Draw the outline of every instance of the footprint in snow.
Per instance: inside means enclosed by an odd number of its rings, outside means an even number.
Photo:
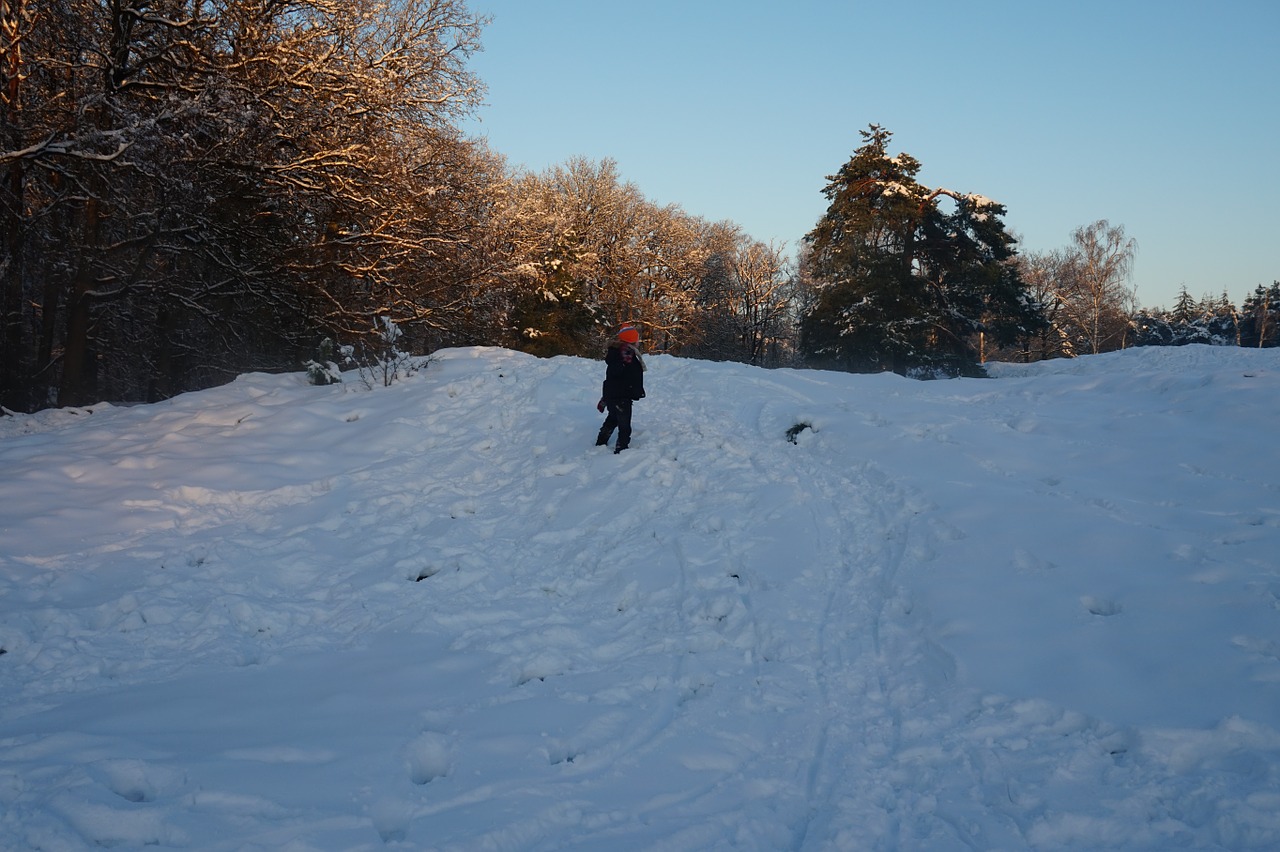
[[[1250,653],[1280,661],[1280,644],[1273,640],[1242,635],[1234,637],[1233,644]]]
[[[1030,551],[1018,547],[1014,552],[1012,560],[1015,568],[1019,573],[1039,574],[1053,571],[1057,566],[1053,563],[1043,559]]]
[[[405,751],[405,758],[411,782],[416,785],[425,785],[437,778],[448,775],[452,762],[452,741],[447,735],[435,732],[424,732],[408,744]]]
[[[134,759],[106,759],[93,763],[91,770],[98,780],[119,797],[131,803],[142,803],[154,801],[160,793],[168,794],[180,787],[182,779],[179,773],[152,765],[145,761]]]
[[[1123,608],[1121,603],[1108,599],[1089,596],[1084,596],[1080,599],[1083,606],[1092,614],[1097,616],[1108,617],[1119,614]]]
[[[414,815],[414,807],[408,803],[388,800],[379,802],[370,807],[369,813],[374,829],[385,844],[406,842]]]

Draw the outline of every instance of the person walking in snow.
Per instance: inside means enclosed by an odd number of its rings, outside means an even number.
[[[629,447],[632,431],[632,403],[645,397],[643,378],[645,368],[638,350],[640,332],[633,326],[629,325],[622,328],[606,350],[606,374],[602,389],[602,395],[596,409],[603,414],[607,409],[608,413],[597,437],[596,446],[606,446],[616,427],[618,435],[614,450],[616,454]]]

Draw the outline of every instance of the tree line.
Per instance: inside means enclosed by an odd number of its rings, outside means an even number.
[[[1219,345],[1276,346],[1280,341],[1280,281],[1257,289],[1238,310],[1226,296],[1194,302],[1184,290],[1174,310],[1140,309],[1129,276],[1138,248],[1122,227],[1102,219],[1074,230],[1069,246],[1048,252],[1019,253],[1003,222],[1005,207],[979,195],[923,186],[916,179],[921,164],[911,156],[890,151],[891,132],[873,124],[862,133],[863,143],[824,189],[830,206],[807,238],[800,268],[814,293],[809,307],[801,312],[799,350],[806,362],[856,370],[889,370],[922,377],[980,375],[985,360],[1029,361],[1102,353],[1134,346],[1210,343]]]
[[[114,400],[153,400],[227,380],[244,371],[297,369],[325,338],[358,350],[393,321],[416,350],[463,344],[503,344],[541,354],[595,352],[603,327],[640,318],[657,350],[762,363],[778,359],[789,332],[786,263],[781,248],[752,240],[732,223],[710,223],[649,201],[612,164],[573,160],[538,175],[512,171],[500,155],[456,129],[481,100],[483,85],[466,67],[487,22],[453,0],[111,0],[1,0],[0,10],[0,207],[4,233],[0,272],[0,405],[16,410]]]
[[[1076,253],[1018,256],[998,203],[916,183],[917,161],[888,153],[889,132],[875,126],[826,191],[832,205],[791,259],[782,246],[753,239],[732,222],[710,222],[649,200],[609,162],[572,159],[539,173],[510,169],[502,155],[457,129],[483,98],[483,83],[467,68],[487,22],[456,0],[0,0],[0,407],[20,411],[109,400],[155,401],[255,370],[297,370],[328,340],[358,353],[391,324],[404,333],[401,345],[423,352],[450,345],[500,345],[543,355],[596,353],[609,330],[624,322],[640,322],[650,351],[765,365],[828,365],[925,375],[970,373],[984,357],[1055,357],[1115,346],[1131,243],[1104,221],[1078,233]]]
[[[1054,251],[1022,255],[1018,260],[1033,297],[1044,307],[1049,324],[1020,354],[1037,359],[1094,354],[1136,346],[1186,345],[1192,343],[1254,347],[1280,346],[1280,280],[1265,288],[1260,283],[1238,308],[1226,293],[1194,299],[1183,285],[1173,307],[1138,308],[1135,291],[1123,283],[1133,259],[1137,243],[1125,237],[1123,228],[1102,221],[1075,230],[1070,247]]]
[[[1132,345],[1183,345],[1194,343],[1262,348],[1280,346],[1280,281],[1274,281],[1267,287],[1258,284],[1238,309],[1225,292],[1219,297],[1204,296],[1199,300],[1192,298],[1184,285],[1173,308],[1142,311],[1133,317],[1130,329]]]

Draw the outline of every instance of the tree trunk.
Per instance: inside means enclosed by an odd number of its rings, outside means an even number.
[[[23,159],[16,158],[10,162],[3,183],[3,195],[0,199],[6,236],[0,266],[0,405],[21,410],[29,408],[22,366],[27,360],[24,356],[25,326],[23,318],[24,252],[25,237],[24,220],[24,182]],[[21,48],[22,28],[25,11],[23,0],[0,0],[0,67],[4,82],[0,97],[0,119],[10,130],[0,141],[0,145],[20,149],[20,125],[22,64]]]
[[[89,344],[91,296],[94,278],[94,250],[97,246],[101,213],[98,199],[90,197],[85,204],[84,237],[81,260],[67,304],[67,320],[64,343],[62,378],[58,398],[58,406],[79,406],[93,402],[92,372],[89,368],[90,349]]]
[[[4,223],[6,234],[3,257],[0,262],[3,278],[3,296],[0,304],[0,405],[24,411],[29,408],[28,391],[23,365],[28,362],[25,350],[25,325],[23,313],[24,259],[25,231],[23,217],[23,174],[21,161],[17,160],[9,165],[7,178],[4,182],[4,197],[0,202],[5,210]]]

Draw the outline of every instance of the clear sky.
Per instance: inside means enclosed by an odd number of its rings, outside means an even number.
[[[1139,245],[1132,279],[1141,305],[1171,307],[1182,285],[1195,297],[1227,293],[1236,303],[1280,274],[1280,0],[918,0],[909,4],[855,0],[646,0],[468,0],[473,12],[493,17],[472,67],[488,86],[486,103],[464,129],[483,137],[513,165],[540,171],[576,156],[616,160],[621,176],[657,204],[678,204],[692,216],[737,222],[751,237],[795,246],[827,209],[822,187],[862,142],[859,131],[876,122],[894,133],[892,148],[920,160],[922,184],[984,195],[1007,206],[1006,223],[1029,252],[1066,247],[1074,229],[1102,218],[1122,227]]]

